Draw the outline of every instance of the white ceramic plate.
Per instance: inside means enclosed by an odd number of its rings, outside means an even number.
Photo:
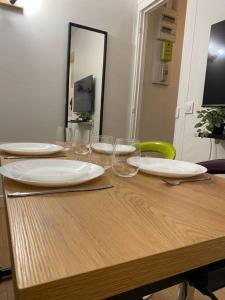
[[[100,176],[104,173],[104,169],[100,166],[93,164],[85,162],[80,161],[53,159],[36,159],[34,160],[27,160],[11,163],[5,165],[0,168],[0,174],[11,179],[27,184],[31,185],[40,186],[57,187],[64,186],[70,186],[86,182],[91,180]]]
[[[113,151],[113,146],[112,144],[104,143],[94,143],[96,144],[92,144],[91,147],[95,152],[106,154],[111,154]],[[116,145],[116,153],[119,154],[128,154],[133,152],[137,149],[133,146],[127,145]]]
[[[65,149],[61,146],[53,144],[41,143],[6,143],[8,144],[4,144],[0,145],[0,150],[3,151],[13,154],[22,155],[46,155],[55,153]]]
[[[100,143],[95,143],[91,145],[91,149],[95,151],[96,152],[106,154],[111,154],[113,150],[113,145],[108,143],[102,143],[98,142]]]
[[[140,158],[136,157],[132,157],[128,159],[128,163],[132,165],[137,166],[139,165],[140,171],[150,174],[160,176],[174,178],[182,178],[196,176],[207,172],[206,168],[197,164],[192,163],[183,161],[164,159],[159,158],[143,157]]]

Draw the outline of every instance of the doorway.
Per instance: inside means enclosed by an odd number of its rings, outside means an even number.
[[[143,62],[139,64],[140,78],[136,82],[136,91],[140,91],[136,95],[136,100],[133,107],[133,123],[131,127],[133,131],[130,135],[137,136],[141,141],[158,140],[162,140],[173,144],[173,140],[176,114],[178,118],[179,111],[177,111],[177,102],[181,62],[186,11],[187,0],[172,0],[164,2],[161,1],[160,5],[149,10],[143,14],[143,40],[141,41],[143,48],[138,54],[143,57],[138,59]],[[164,25],[169,24],[169,29]]]

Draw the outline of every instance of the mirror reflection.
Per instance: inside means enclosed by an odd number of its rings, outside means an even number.
[[[69,23],[69,30],[68,53],[67,84],[67,94],[66,117],[66,126],[74,127],[82,132],[85,128],[89,127],[94,134],[102,134],[102,132],[104,89],[106,55],[107,37],[107,33],[103,31],[72,23]]]

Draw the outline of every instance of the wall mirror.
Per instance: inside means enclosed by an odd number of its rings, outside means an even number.
[[[68,51],[67,64],[67,77],[66,122],[66,127],[76,127],[81,130],[85,127],[90,127],[94,134],[102,134],[103,110],[104,95],[105,73],[106,61],[107,39],[107,32],[96,29],[73,23],[69,23]]]

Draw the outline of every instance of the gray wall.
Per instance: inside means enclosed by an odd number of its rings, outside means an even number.
[[[134,36],[134,27],[136,20],[136,0],[24,0],[25,6],[23,14],[0,7],[0,141],[45,141],[54,140],[56,127],[64,123],[66,72],[66,64],[68,25],[69,21],[105,30],[109,33],[104,116],[103,129],[105,133],[117,136],[126,136],[128,131],[128,116],[131,92],[133,44]],[[31,13],[30,9],[32,5],[39,5],[39,9]]]

